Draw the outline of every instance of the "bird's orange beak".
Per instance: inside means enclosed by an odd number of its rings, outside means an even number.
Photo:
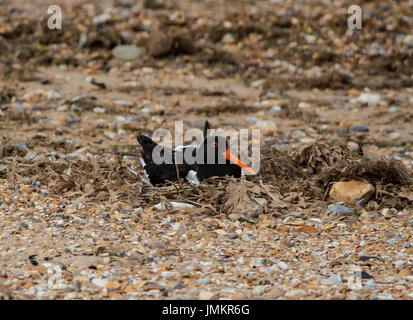
[[[238,166],[252,174],[255,175],[256,173],[255,171],[245,164],[237,157],[233,154],[232,154],[230,150],[226,150],[223,154],[227,160],[228,160],[232,163]]]

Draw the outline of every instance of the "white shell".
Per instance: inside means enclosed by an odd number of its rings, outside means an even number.
[[[197,178],[197,174],[196,171],[192,170],[190,170],[186,176],[185,178],[190,184],[195,185],[199,185],[199,182]]]

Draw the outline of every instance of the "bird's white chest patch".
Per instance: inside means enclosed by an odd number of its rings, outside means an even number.
[[[147,182],[147,184],[152,186],[151,182],[150,184],[150,179],[148,174],[145,168],[146,166],[146,164],[143,158],[141,158],[139,159],[143,169],[145,178],[146,178],[146,181],[144,181],[146,184]]]

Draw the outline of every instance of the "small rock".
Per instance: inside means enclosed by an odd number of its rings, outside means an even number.
[[[101,107],[95,107],[93,110],[94,113],[98,113],[102,114],[105,113],[105,108]]]
[[[267,206],[268,202],[266,199],[262,198],[255,198],[254,200],[260,205],[263,207]]]
[[[222,38],[221,42],[222,41],[224,43],[231,44],[235,43],[235,39],[232,33],[226,33]]]
[[[298,105],[299,108],[304,109],[309,109],[311,108],[311,104],[304,102],[300,102]]]
[[[336,275],[331,275],[328,279],[328,281],[338,284],[342,284],[342,281],[340,277]]]
[[[212,280],[208,278],[202,278],[204,279],[199,279],[197,280],[197,284],[202,284],[200,285],[205,284],[203,285],[211,284],[212,282]]]
[[[393,132],[389,134],[389,138],[394,141],[399,139],[401,135],[401,134],[397,132]]]
[[[114,133],[109,131],[105,131],[103,134],[103,135],[112,140],[115,140],[117,135]]]
[[[350,130],[348,127],[344,126],[340,126],[337,130],[337,132],[336,130],[337,134],[348,134]]]
[[[26,107],[24,105],[20,104],[16,105],[13,109],[16,111],[25,111],[26,109]]]
[[[263,294],[265,290],[265,287],[263,286],[257,286],[252,290],[252,294],[256,296],[259,296]]]
[[[18,148],[24,151],[27,151],[28,149],[27,144],[24,142],[19,142],[21,143],[17,143],[16,146]]]
[[[373,195],[375,191],[375,187],[371,184],[365,182],[359,181],[346,181],[340,182],[335,183],[331,189],[329,194],[331,198],[338,200],[344,201],[350,203],[356,203],[363,199],[370,199]]]
[[[194,205],[186,203],[174,202],[170,202],[174,210],[181,210],[189,208],[194,208]],[[166,209],[164,204],[163,203],[159,203],[155,205],[154,208],[158,210],[164,210]]]
[[[407,35],[406,35],[403,40],[403,43],[409,45],[409,46],[413,46],[413,35],[409,35],[411,34]]]
[[[277,262],[277,266],[281,269],[285,271],[288,270],[288,266],[287,264],[283,262],[279,262],[278,264]]]
[[[275,122],[271,120],[258,120],[255,125],[259,128],[265,131],[275,131],[277,130],[277,126]]]
[[[378,103],[380,100],[381,96],[378,94],[366,93],[362,93],[358,98],[354,99],[356,102],[365,103]]]
[[[353,131],[360,132],[369,132],[369,129],[365,126],[358,125],[351,127],[352,132]]]
[[[201,290],[199,293],[199,299],[202,300],[210,300],[214,298],[215,296],[216,295],[212,292],[204,290]]]
[[[228,219],[231,221],[236,221],[241,218],[241,215],[239,214],[233,213],[228,215]]]
[[[354,210],[353,208],[349,208],[341,205],[331,205],[333,206],[329,206],[327,210],[329,213],[341,215],[346,214],[350,215],[354,214]]]
[[[258,79],[260,80],[256,80],[251,83],[251,87],[256,88],[258,88],[262,86],[266,81],[266,79]]]
[[[399,270],[403,269],[406,265],[406,261],[402,260],[398,260],[394,262],[395,267],[398,271]]]
[[[133,103],[129,101],[123,100],[113,100],[113,104],[114,102],[115,104],[127,107],[132,107],[133,105]]]
[[[109,13],[106,13],[102,14],[93,18],[93,21],[95,24],[107,22],[108,21],[112,18],[110,14]]]
[[[159,290],[161,291],[165,289],[165,286],[162,285],[157,283],[151,282],[147,282],[143,285],[142,289],[145,291],[155,290]]]
[[[306,133],[303,131],[299,130],[295,130],[291,133],[291,137],[292,136],[296,138],[301,138],[306,137]]]
[[[384,208],[382,211],[383,218],[384,216],[386,219],[390,219],[390,218],[394,217],[397,212],[397,209],[391,208],[392,209],[388,208]]]
[[[288,291],[285,295],[287,297],[302,297],[307,293],[304,290],[300,289],[296,289]]]
[[[369,280],[367,279],[371,279],[375,278],[366,272],[364,271],[356,271],[353,275],[353,277],[363,279]]]
[[[141,54],[141,49],[135,46],[131,45],[120,45],[115,47],[112,51],[113,56],[117,59],[127,61],[131,61],[137,59]]]
[[[97,278],[96,278],[92,280],[92,283],[96,286],[101,287],[103,287],[101,288],[106,287],[106,286],[108,282],[108,281],[103,279]]]
[[[284,295],[285,293],[286,292],[276,287],[274,287],[270,289],[270,291],[265,295],[270,299],[275,299],[280,297]]]
[[[275,114],[282,111],[282,107],[277,105],[277,106],[270,107],[272,108],[269,110],[269,114]]]

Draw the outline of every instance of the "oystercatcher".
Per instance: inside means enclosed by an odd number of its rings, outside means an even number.
[[[163,183],[167,180],[172,181],[178,181],[178,173],[180,178],[184,178],[192,184],[198,184],[200,180],[206,179],[213,176],[227,176],[241,177],[243,169],[255,175],[253,170],[234,155],[229,149],[228,141],[223,136],[208,136],[208,130],[211,129],[207,120],[204,129],[204,140],[198,148],[192,145],[188,146],[178,147],[174,149],[163,147],[159,155],[164,158],[168,159],[172,159],[172,164],[162,163],[153,158],[156,154],[152,152],[158,144],[148,137],[140,134],[137,138],[143,149],[142,154],[141,163],[147,177],[153,185]],[[183,162],[176,165],[176,159],[181,159]],[[192,160],[190,164],[187,158],[188,154]]]
[[[150,138],[144,135],[139,135],[137,138],[143,149],[142,152],[142,157],[140,160],[146,176],[153,185],[163,183],[167,180],[172,181],[178,181],[178,173],[180,178],[186,178],[190,170],[195,170],[196,168],[195,164],[191,165],[184,162],[176,165],[175,159],[183,159],[183,155],[179,156],[179,153],[184,153],[187,148],[194,149],[189,152],[197,150],[195,147],[191,147],[176,149],[172,149],[163,147],[159,155],[168,159],[172,159],[172,164],[164,163],[157,164],[161,161],[155,161],[158,159],[154,159],[154,149],[158,144],[156,143]]]

